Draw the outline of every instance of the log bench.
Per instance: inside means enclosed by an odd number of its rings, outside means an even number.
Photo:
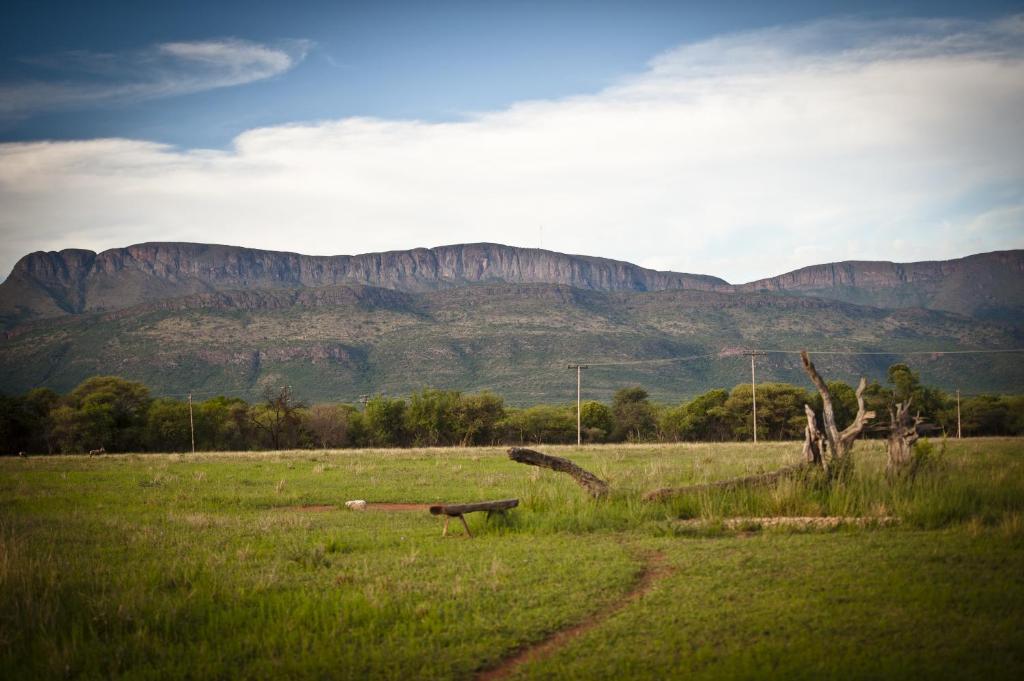
[[[518,505],[519,499],[507,499],[503,500],[460,504],[446,504],[430,505],[429,510],[432,515],[445,515],[445,522],[442,536],[447,536],[449,522],[452,517],[459,517],[466,530],[467,536],[473,537],[463,514],[481,511],[487,512],[489,518],[493,512],[504,512]]]

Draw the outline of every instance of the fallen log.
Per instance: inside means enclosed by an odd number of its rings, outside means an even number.
[[[511,460],[521,463],[549,469],[570,475],[578,484],[589,492],[595,499],[608,493],[608,484],[596,476],[567,459],[548,455],[530,449],[513,447],[508,450],[508,455]]]
[[[770,516],[772,517],[740,517],[724,518],[719,521],[726,529],[745,529],[779,527],[793,527],[803,529],[813,529],[834,528],[846,525],[858,527],[867,527],[876,526],[881,527],[898,525],[901,521],[900,517],[888,516],[849,516],[803,517]],[[685,527],[698,528],[712,524],[716,522],[698,518],[675,521],[677,525]]]
[[[643,499],[647,501],[658,501],[693,493],[714,490],[729,490],[770,484],[783,478],[798,476],[812,469],[807,463],[802,463],[761,474],[681,487],[657,489],[647,493]]]
[[[499,511],[504,511],[518,506],[519,499],[508,499],[506,500],[460,504],[448,504],[430,505],[429,512],[433,515],[441,515],[456,516],[468,513],[482,511],[492,512]]]

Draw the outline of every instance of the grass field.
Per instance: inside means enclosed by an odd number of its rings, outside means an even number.
[[[931,444],[927,466],[913,482],[888,483],[881,442],[858,442],[856,475],[843,486],[787,481],[760,491],[707,493],[673,502],[644,503],[639,495],[650,489],[767,470],[799,459],[799,443],[570,447],[542,448],[573,460],[611,482],[611,498],[593,502],[566,476],[509,462],[502,449],[460,449],[63,457],[0,460],[0,678],[314,678],[463,679],[503,675],[513,678],[1022,678],[1024,666],[1024,440],[981,439]],[[349,511],[340,504],[349,499],[396,502],[471,501],[518,497],[522,505],[505,517],[469,516],[474,539],[466,539],[459,524],[443,539],[440,520],[422,511]],[[725,518],[766,516],[898,516],[901,524],[821,530],[725,526]]]

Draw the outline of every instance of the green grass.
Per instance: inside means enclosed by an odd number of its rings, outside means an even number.
[[[29,458],[0,460],[0,678],[470,678],[518,649],[611,607],[635,586],[646,556],[661,555],[666,574],[645,594],[549,656],[513,670],[521,678],[806,678],[1020,677],[1024,663],[1024,440],[980,439],[933,444],[931,461],[913,482],[887,482],[881,442],[858,442],[856,474],[843,486],[790,481],[762,490],[708,493],[664,503],[640,502],[643,491],[769,470],[799,458],[799,444],[548,447],[611,481],[612,496],[594,503],[564,475],[511,463],[499,448]],[[441,521],[423,512],[313,512],[295,507],[357,499],[416,502],[469,501],[518,496],[522,505],[504,518],[469,517],[475,538],[440,537]],[[726,531],[722,518],[773,515],[900,516],[899,527],[805,531],[783,528],[760,531]]]

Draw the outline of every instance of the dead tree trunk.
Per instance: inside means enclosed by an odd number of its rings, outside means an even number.
[[[849,469],[850,461],[849,453],[856,438],[860,435],[868,421],[876,416],[874,412],[866,410],[863,395],[866,388],[866,380],[862,377],[857,390],[858,412],[852,424],[841,431],[837,428],[830,392],[805,351],[801,351],[801,356],[805,370],[822,396],[824,433],[818,428],[816,416],[810,406],[805,405],[807,420],[803,450],[805,463],[785,467],[772,472],[703,484],[653,490],[645,495],[645,500],[660,500],[691,493],[715,489],[732,489],[770,484],[783,478],[799,475],[815,468],[821,468],[831,477],[839,476]]]
[[[906,472],[913,462],[913,446],[920,436],[917,428],[923,421],[919,414],[911,418],[909,411],[911,400],[909,399],[905,402],[897,403],[894,408],[890,408],[890,432],[887,442],[888,458],[887,473],[891,475]]]
[[[807,419],[807,425],[805,429],[805,440],[803,448],[803,453],[806,463],[813,466],[822,466],[823,458],[827,445],[823,435],[817,426],[816,420],[816,416],[810,406],[805,405],[805,412]]]
[[[807,465],[801,463],[766,473],[682,487],[657,489],[645,494],[644,500],[649,501],[665,500],[676,496],[713,490],[728,490],[761,486],[770,484],[784,478],[795,477],[801,475],[807,471]]]
[[[524,448],[510,448],[507,453],[510,459],[517,462],[549,469],[570,475],[576,482],[590,493],[595,498],[605,495],[608,491],[607,483],[591,473],[581,468],[567,459],[548,455],[532,450]]]
[[[863,395],[866,388],[866,379],[862,377],[856,391],[858,410],[853,422],[840,432],[836,424],[834,410],[830,392],[825,382],[817,372],[806,351],[801,351],[801,358],[805,371],[818,390],[823,402],[822,420],[825,430],[823,440],[815,424],[812,432],[811,424],[813,412],[805,405],[809,423],[806,433],[805,454],[816,444],[820,455],[820,464],[828,474],[833,475],[845,473],[852,462],[849,455],[855,441],[869,421],[875,417],[875,412],[866,410]],[[827,442],[827,451],[821,451],[825,442]]]

